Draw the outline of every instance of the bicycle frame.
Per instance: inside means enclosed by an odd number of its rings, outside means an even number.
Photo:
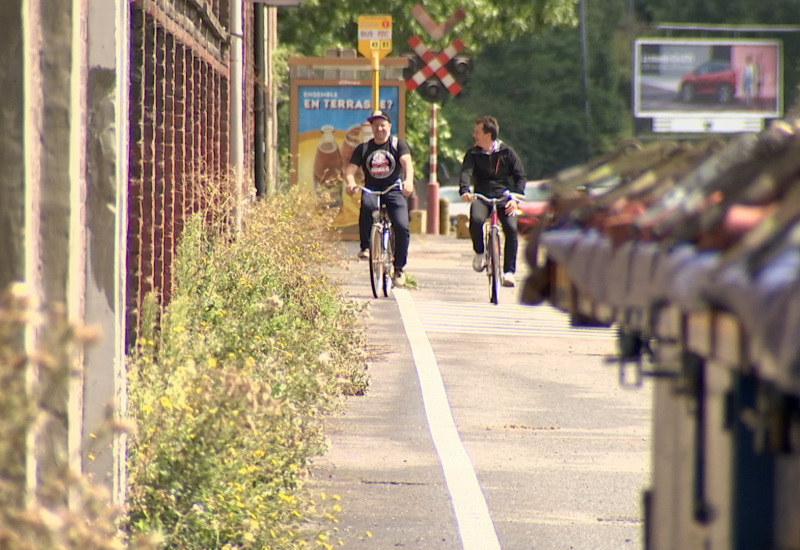
[[[486,272],[489,280],[490,292],[490,303],[498,305],[500,279],[502,275],[502,270],[500,246],[500,229],[501,229],[497,207],[498,203],[505,201],[511,198],[521,201],[524,197],[518,194],[506,191],[502,197],[496,198],[490,198],[474,192],[474,197],[489,205],[490,209],[490,214],[488,220],[488,229],[484,225],[484,246],[486,258]]]
[[[377,200],[376,209],[372,212],[373,222],[370,237],[369,256],[370,280],[374,298],[379,298],[379,290],[382,290],[384,297],[388,297],[392,287],[391,271],[394,261],[394,233],[387,209],[381,197],[396,187],[401,187],[401,183],[397,183],[382,191],[376,191],[360,186],[363,193],[375,195]]]

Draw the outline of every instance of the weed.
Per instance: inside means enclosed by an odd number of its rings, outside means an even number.
[[[323,418],[340,410],[344,395],[364,393],[367,379],[360,305],[345,298],[320,269],[330,256],[331,242],[322,237],[327,221],[311,195],[293,194],[291,201],[266,200],[258,202],[246,218],[244,230],[234,238],[207,225],[208,215],[198,214],[187,221],[176,258],[174,292],[159,321],[160,331],[152,331],[156,319],[145,319],[129,369],[130,401],[138,429],[130,447],[130,515],[127,528],[131,534],[159,532],[169,547],[189,549],[226,548],[297,548],[328,545],[336,537],[325,529],[339,508],[323,508],[305,492],[303,484],[310,458],[326,451]],[[143,312],[159,309],[145,306]]]
[[[110,496],[104,487],[92,483],[88,477],[69,468],[66,426],[68,421],[67,398],[71,386],[81,375],[74,361],[84,345],[96,339],[96,331],[67,323],[63,306],[55,304],[39,309],[32,305],[28,288],[22,284],[13,284],[0,296],[0,453],[0,548],[12,550],[123,549],[154,550],[157,542],[143,535],[123,542],[117,527],[121,511],[110,505]],[[125,427],[110,420],[107,425],[98,427],[97,432],[119,433]],[[35,467],[35,476],[29,475]]]

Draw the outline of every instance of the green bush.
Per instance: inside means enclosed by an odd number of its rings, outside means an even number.
[[[295,197],[295,202],[260,200],[246,216],[243,231],[232,238],[207,220],[222,218],[199,213],[187,221],[177,253],[174,293],[160,317],[153,299],[129,367],[130,404],[139,431],[132,437],[129,453],[129,532],[133,534],[159,532],[167,547],[186,549],[239,548],[333,548],[336,499],[315,503],[302,483],[310,458],[325,451],[324,418],[340,409],[345,394],[363,394],[367,383],[360,307],[343,296],[338,286],[324,275],[324,266],[332,259],[331,241],[325,238],[326,218],[316,209],[313,195]]]

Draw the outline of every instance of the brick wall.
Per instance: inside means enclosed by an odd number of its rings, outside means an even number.
[[[222,189],[229,173],[229,63],[227,26],[229,19],[229,0],[132,0],[130,5],[132,33],[131,46],[129,224],[128,233],[128,325],[127,344],[132,344],[141,323],[142,300],[153,290],[163,306],[168,302],[172,291],[175,248],[187,215],[197,210],[201,198],[208,195],[204,187],[217,186]],[[251,174],[253,163],[254,97],[253,4],[244,3],[244,95],[243,99],[245,174]]]

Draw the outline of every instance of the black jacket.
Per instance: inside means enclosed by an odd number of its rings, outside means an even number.
[[[492,198],[500,197],[506,189],[514,193],[524,194],[526,179],[522,163],[512,148],[498,140],[497,152],[485,153],[481,148],[474,146],[467,150],[462,163],[459,181],[459,194],[470,192],[470,186],[474,184],[473,192]]]

